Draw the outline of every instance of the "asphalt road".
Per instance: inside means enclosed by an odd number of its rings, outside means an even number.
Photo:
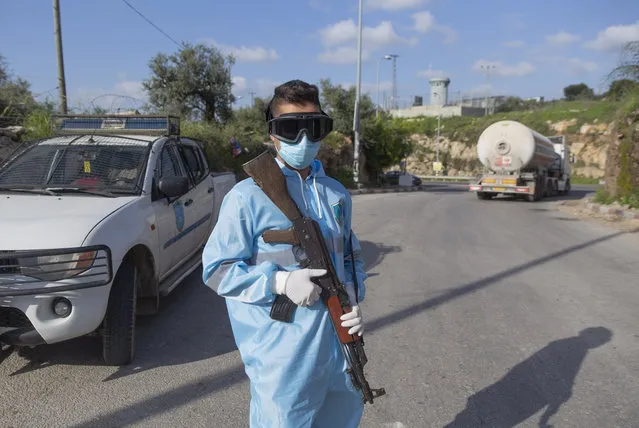
[[[538,427],[639,427],[639,236],[619,232],[594,223],[579,221],[552,209],[552,202],[530,203],[505,200],[480,201],[457,185],[433,185],[428,192],[356,196],[354,226],[362,242],[370,276],[363,312],[366,323],[367,375],[372,387],[385,386],[388,395],[367,406],[361,427]],[[201,285],[198,271],[163,302],[162,312],[139,323],[138,357],[135,365],[120,369],[101,366],[99,349],[94,337],[0,357],[0,427],[112,427],[117,426],[248,427],[249,388],[229,327],[223,301]],[[584,187],[577,187],[574,197],[583,195]]]

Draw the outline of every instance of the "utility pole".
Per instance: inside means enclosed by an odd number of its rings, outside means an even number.
[[[229,84],[228,95],[228,106],[229,110],[232,110],[233,106],[233,84],[232,79],[231,68],[232,66],[230,61],[229,60],[228,69],[228,77],[230,85]]]
[[[378,58],[377,63],[377,75],[376,102],[376,117],[380,116],[379,115],[379,82],[380,68],[380,64],[381,58]]]
[[[54,18],[54,28],[57,52],[58,72],[58,82],[60,101],[60,110],[61,114],[67,114],[67,103],[66,86],[64,69],[63,54],[61,31],[60,14],[60,9],[59,0],[53,0]]]
[[[437,144],[436,161],[439,165],[440,160],[439,156],[440,150],[440,128],[441,112],[441,108],[438,115],[437,130]],[[439,176],[439,171],[437,171],[435,175]]]
[[[254,107],[254,98],[255,92],[251,91],[253,90],[251,88],[249,91],[249,94],[251,98],[251,107]]]
[[[353,173],[354,182],[357,188],[360,188],[359,173],[359,161],[360,139],[359,115],[360,111],[361,71],[362,49],[362,24],[363,4],[363,0],[359,0],[358,27],[358,48],[357,71],[356,97],[355,102],[353,126],[354,136],[354,150]]]

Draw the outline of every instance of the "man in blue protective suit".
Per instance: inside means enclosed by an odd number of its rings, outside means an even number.
[[[363,411],[362,394],[354,388],[346,371],[347,366],[329,314],[320,298],[320,288],[310,279],[325,274],[325,270],[301,269],[294,256],[292,246],[287,244],[266,244],[261,236],[265,230],[290,228],[292,224],[254,182],[251,177],[236,184],[223,200],[218,220],[203,252],[203,279],[206,285],[225,298],[234,336],[250,382],[250,426],[264,428],[343,428],[358,427]],[[318,87],[297,79],[278,86],[266,112],[269,133],[277,151],[276,159],[286,178],[289,193],[304,215],[318,221],[340,280],[346,285],[353,310],[342,316],[342,326],[349,328],[349,334],[363,334],[361,309],[358,304],[365,296],[365,274],[358,241],[351,229],[352,202],[348,191],[337,181],[325,175],[321,162],[316,158],[321,142],[332,129],[332,119],[321,110]],[[297,306],[292,323],[270,319],[271,306],[277,295],[287,295]]]

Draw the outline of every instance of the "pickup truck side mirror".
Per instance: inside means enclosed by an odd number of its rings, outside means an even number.
[[[170,198],[174,197],[178,197],[188,192],[189,188],[189,183],[187,177],[168,177],[166,178],[161,178],[159,181],[158,188],[161,193],[165,196]]]

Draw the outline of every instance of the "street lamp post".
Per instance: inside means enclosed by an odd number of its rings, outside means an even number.
[[[389,54],[391,55],[387,55],[392,58],[393,64],[393,72],[392,93],[392,105],[393,109],[398,109],[397,101],[398,97],[397,88],[397,83],[396,62],[396,58],[400,55],[394,54]]]
[[[487,117],[488,113],[489,89],[489,81],[490,73],[497,67],[493,64],[485,64],[480,66],[480,68],[484,71],[486,79],[487,87],[486,85],[485,107],[485,114]]]
[[[436,142],[436,162],[439,163],[440,161],[439,152],[440,154],[440,129],[441,111],[441,107],[440,107],[438,112],[437,121]],[[438,102],[439,100],[439,93],[433,93],[433,96],[437,98]],[[435,171],[435,175],[439,177],[439,171]]]
[[[358,48],[357,71],[356,97],[355,102],[353,126],[354,136],[354,149],[353,176],[354,182],[357,188],[360,188],[359,173],[359,161],[360,139],[359,119],[360,107],[361,74],[362,44],[362,24],[363,0],[359,0],[358,27]]]
[[[438,115],[437,130],[437,147],[436,160],[438,164],[440,161],[439,157],[440,149],[440,126],[441,114],[441,110]]]
[[[385,55],[384,57],[378,58],[377,63],[377,94],[376,99],[377,97],[376,106],[376,117],[378,117],[379,113],[379,85],[380,67],[380,63],[382,59],[386,60],[390,60],[393,58],[389,55]]]

